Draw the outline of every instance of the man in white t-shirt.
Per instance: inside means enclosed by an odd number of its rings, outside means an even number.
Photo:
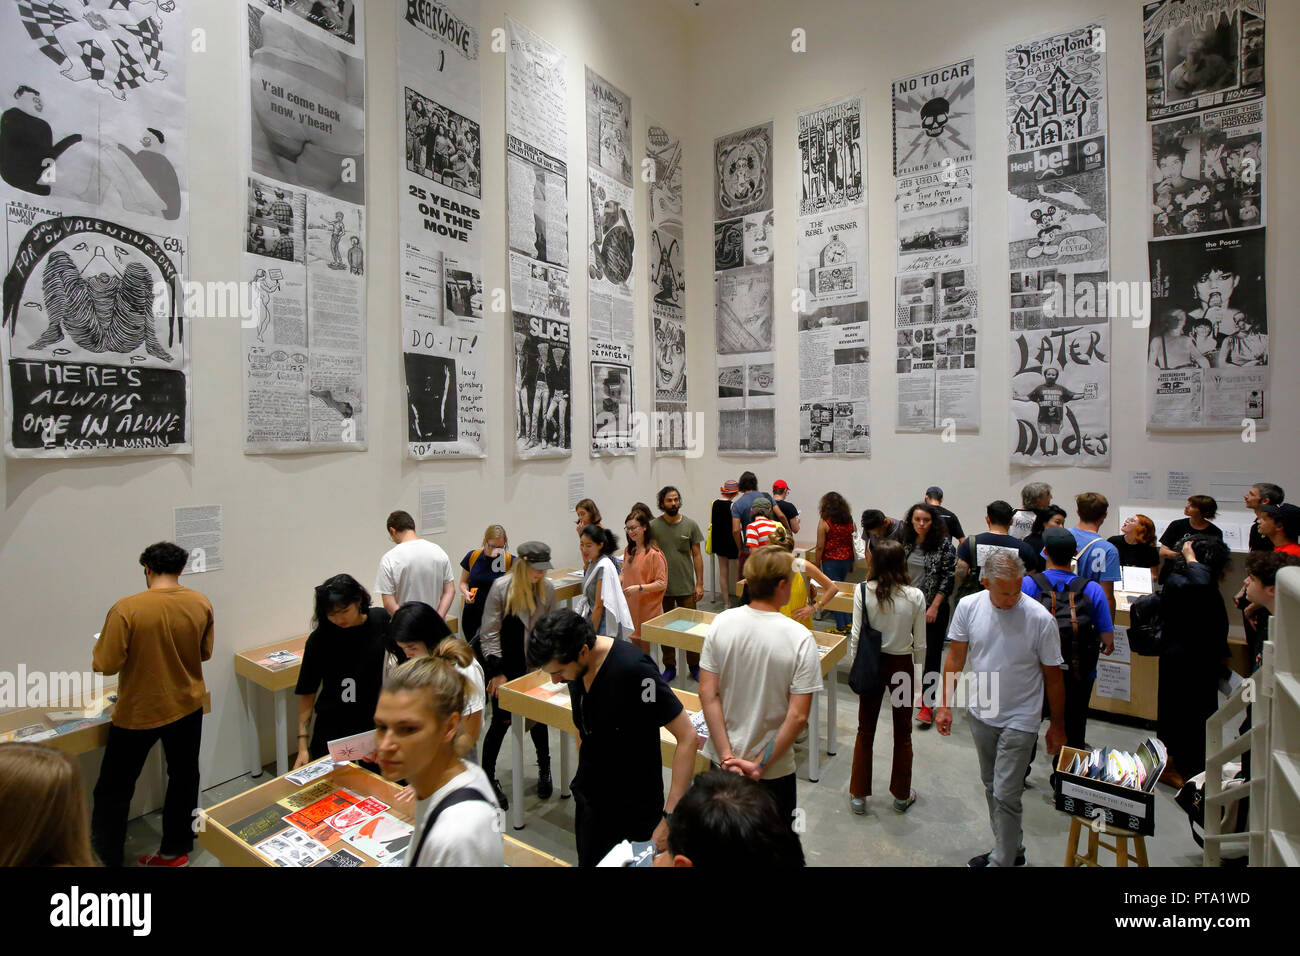
[[[1051,716],[1046,742],[1049,754],[1056,755],[1065,741],[1064,702],[1059,631],[1053,615],[1043,605],[1020,592],[1025,566],[1018,555],[1000,550],[988,555],[981,569],[984,591],[964,598],[959,603],[947,636],[951,641],[944,668],[943,704],[935,714],[940,735],[951,734],[954,690],[967,663],[971,671],[965,684],[969,721],[978,756],[995,844],[994,850],[970,859],[970,867],[1024,865],[1025,859],[1022,838],[1022,797],[1026,774],[1041,721],[1045,689]]]
[[[822,676],[816,642],[807,627],[779,613],[790,597],[793,555],[783,549],[768,545],[750,553],[745,570],[752,603],[722,612],[715,619],[705,639],[701,655],[700,699],[710,735],[704,753],[723,768],[761,782],[772,792],[784,819],[793,826],[796,801],[794,742],[809,720],[813,694],[822,690]]]
[[[450,558],[440,546],[416,535],[414,519],[409,513],[399,510],[388,515],[387,530],[394,545],[381,559],[374,592],[382,598],[383,606],[391,616],[402,604],[412,601],[421,601],[434,607],[445,620],[455,596],[454,575]]]
[[[1015,511],[1008,532],[1011,536],[1023,540],[1031,533],[1039,510],[1048,507],[1051,503],[1051,486],[1043,482],[1031,482],[1022,487],[1022,507]]]

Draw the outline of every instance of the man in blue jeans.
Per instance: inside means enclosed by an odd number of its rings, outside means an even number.
[[[1041,720],[1044,691],[1050,704],[1051,722],[1045,739],[1049,753],[1058,754],[1064,741],[1064,697],[1058,629],[1051,612],[1020,591],[1026,568],[1018,555],[999,550],[988,557],[981,569],[985,590],[960,600],[948,634],[950,647],[945,661],[942,704],[936,711],[936,723],[941,735],[951,734],[956,685],[969,659],[971,675],[966,684],[968,717],[980,765],[995,845],[992,851],[971,858],[970,867],[1011,867],[1025,864],[1022,836],[1022,799],[1026,772]]]

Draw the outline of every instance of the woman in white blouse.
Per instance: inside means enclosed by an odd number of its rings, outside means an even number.
[[[875,685],[860,697],[858,731],[855,743],[850,784],[851,808],[856,814],[866,813],[866,798],[872,795],[871,782],[873,742],[883,695],[889,693],[894,733],[893,757],[889,789],[896,812],[906,812],[918,797],[911,783],[913,752],[911,739],[914,663],[923,664],[926,644],[926,599],[921,590],[909,584],[904,545],[886,538],[874,545],[868,580],[855,588],[850,650],[851,659],[856,653],[859,640],[869,638],[869,631],[879,632],[879,663]]]

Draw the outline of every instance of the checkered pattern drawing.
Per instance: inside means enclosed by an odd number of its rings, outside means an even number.
[[[18,0],[17,9],[24,28],[43,54],[60,67],[63,74],[74,81],[90,80],[120,99],[145,83],[162,79],[167,75],[161,68],[163,48],[158,14],[175,10],[174,0],[142,2],[138,0],[91,0],[84,9],[78,2]]]

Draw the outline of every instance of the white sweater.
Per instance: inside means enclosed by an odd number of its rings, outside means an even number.
[[[926,601],[922,591],[910,585],[895,590],[892,599],[892,606],[882,609],[876,600],[876,582],[868,582],[864,587],[855,585],[852,629],[849,653],[851,659],[856,653],[857,643],[863,619],[865,593],[866,614],[871,626],[880,632],[882,637],[882,653],[896,655],[911,653],[917,663],[923,662],[926,645]]]

